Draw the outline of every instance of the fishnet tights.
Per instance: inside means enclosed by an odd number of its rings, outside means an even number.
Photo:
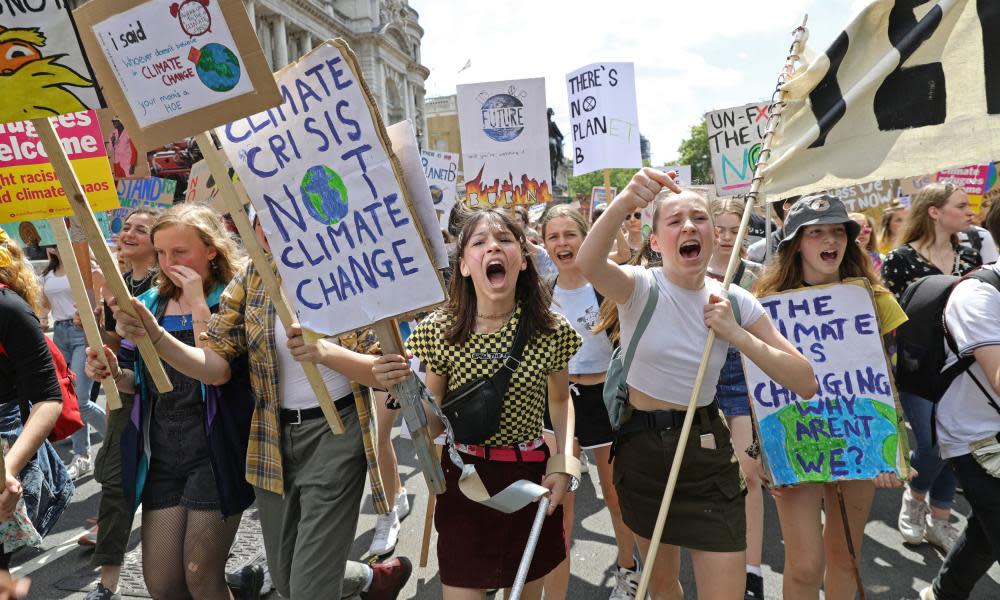
[[[142,544],[143,574],[147,589],[154,600],[233,600],[225,579],[225,565],[240,522],[240,517],[231,517],[223,521],[218,511],[197,511],[178,506],[164,509],[143,511],[141,532]]]

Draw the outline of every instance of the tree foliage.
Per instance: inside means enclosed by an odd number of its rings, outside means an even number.
[[[602,187],[604,184],[603,171],[597,171],[578,176],[570,176],[568,179],[569,193],[570,197],[576,197],[580,194],[590,199],[592,187]],[[626,186],[638,169],[629,169],[610,169],[610,177],[611,187],[616,188],[619,192]]]
[[[682,141],[678,148],[679,157],[677,163],[690,165],[692,170],[692,184],[707,184],[713,182],[706,122],[703,118],[700,123],[690,127],[690,136]]]

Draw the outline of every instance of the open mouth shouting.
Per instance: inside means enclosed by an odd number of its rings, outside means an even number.
[[[823,263],[829,265],[833,266],[838,264],[839,251],[835,250],[825,250],[820,252],[820,258]]]
[[[498,288],[503,287],[506,280],[507,272],[507,268],[500,259],[491,259],[486,266],[485,272],[487,280],[491,287]]]
[[[694,260],[700,257],[702,246],[701,242],[694,240],[689,240],[682,243],[679,248],[679,252],[682,258],[689,260]]]
[[[568,265],[572,263],[575,255],[571,250],[567,250],[556,251],[555,256],[556,260],[561,264]]]

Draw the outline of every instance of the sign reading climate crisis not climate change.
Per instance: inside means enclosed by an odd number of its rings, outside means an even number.
[[[0,221],[6,222],[68,216],[73,214],[60,182],[33,125],[28,121],[0,124]],[[82,185],[92,209],[96,211],[112,209],[118,207],[118,200],[96,113],[89,110],[54,117],[50,119]]]
[[[256,207],[286,291],[295,303],[300,321],[308,328],[328,335],[344,332],[396,315],[443,301],[443,290],[386,148],[387,139],[347,48],[328,41],[276,76],[285,103],[277,107],[218,129],[224,148]]]
[[[743,360],[754,415],[758,423],[766,465],[774,485],[792,485],[800,483],[873,478],[882,472],[896,472],[899,457],[897,419],[893,381],[884,348],[871,289],[865,280],[856,279],[832,286],[818,286],[765,297],[760,300],[783,336],[795,345],[812,364],[819,386],[818,394],[809,400],[804,400],[769,378],[751,361]]]

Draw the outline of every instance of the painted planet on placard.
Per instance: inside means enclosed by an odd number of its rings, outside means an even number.
[[[209,43],[199,49],[200,55],[195,66],[198,77],[207,87],[217,92],[226,92],[236,87],[240,80],[241,74],[241,69],[239,61],[235,53],[224,45],[216,43]]]
[[[430,185],[429,187],[432,200],[434,205],[437,205],[441,203],[443,199],[443,190],[438,186],[434,185]]]
[[[309,168],[304,175],[300,185],[301,199],[309,214],[317,221],[326,225],[335,225],[345,218],[348,212],[348,191],[340,175],[325,165],[316,165]]]
[[[491,97],[484,102],[481,109],[481,113],[484,133],[493,140],[500,142],[510,141],[518,137],[524,129],[524,116],[523,112],[524,106],[521,100],[509,94],[501,93]]]

